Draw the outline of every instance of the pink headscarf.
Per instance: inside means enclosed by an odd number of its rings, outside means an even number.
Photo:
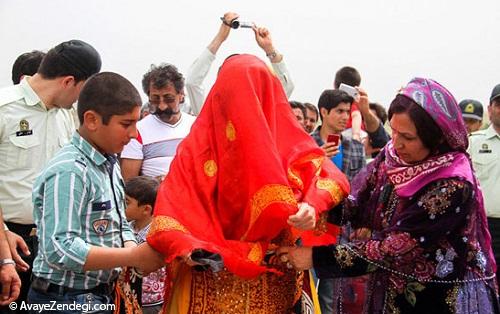
[[[401,90],[401,94],[411,99],[422,107],[432,118],[441,130],[446,141],[453,151],[438,155],[431,156],[420,162],[412,164],[405,163],[397,154],[391,141],[385,146],[385,162],[389,181],[394,185],[396,194],[401,197],[409,197],[413,195],[426,185],[436,180],[455,177],[468,181],[473,187],[476,208],[474,217],[470,218],[476,220],[475,225],[480,231],[479,240],[485,249],[491,247],[491,237],[488,230],[486,215],[482,193],[479,187],[479,182],[474,174],[470,158],[466,152],[468,145],[468,139],[466,127],[460,114],[460,110],[455,99],[449,91],[438,83],[430,79],[414,78]],[[496,272],[496,267],[491,249],[489,249],[489,260]]]

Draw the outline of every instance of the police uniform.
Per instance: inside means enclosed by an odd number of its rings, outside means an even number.
[[[478,177],[483,194],[486,212],[487,212],[489,228],[492,238],[492,245],[497,265],[500,265],[500,173],[500,135],[495,130],[491,124],[487,129],[472,133],[469,139],[470,143],[468,150],[471,157],[476,175]],[[499,273],[497,271],[497,281],[499,277]]]
[[[11,231],[22,236],[27,243],[32,255],[24,260],[31,266],[37,251],[37,245],[33,215],[32,192],[33,183],[43,168],[59,149],[69,141],[75,129],[75,124],[68,110],[55,108],[49,111],[28,83],[29,77],[25,77],[20,84],[0,89],[0,205],[5,223]],[[29,278],[31,271],[20,273],[23,286]]]

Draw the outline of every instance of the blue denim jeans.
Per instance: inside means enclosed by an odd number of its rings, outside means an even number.
[[[57,313],[68,314],[93,313],[108,314],[112,314],[113,311],[109,304],[113,304],[113,299],[111,295],[102,295],[86,292],[82,290],[76,290],[62,294],[57,292],[42,292],[29,288],[27,306],[33,306],[29,313],[42,313],[53,314]],[[44,310],[39,310],[43,303]],[[55,310],[58,305],[60,309]],[[37,305],[37,309],[33,307]]]
[[[318,297],[322,314],[333,314],[333,307],[334,301],[333,297],[334,291],[334,280],[335,279],[331,278],[320,279],[318,290]]]

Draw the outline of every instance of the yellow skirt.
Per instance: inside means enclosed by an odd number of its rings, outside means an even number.
[[[175,277],[171,293],[162,312],[170,314],[224,314],[228,313],[247,314],[287,314],[292,313],[293,307],[301,297],[303,273],[281,267],[278,269],[285,274],[279,275],[272,273],[266,273],[254,279],[248,280],[242,279],[225,270],[218,273],[214,273],[210,271],[197,271],[183,263],[176,265],[173,273]]]

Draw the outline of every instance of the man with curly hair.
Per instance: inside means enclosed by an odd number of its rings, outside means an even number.
[[[143,89],[149,99],[151,114],[147,116],[137,124],[138,136],[127,144],[121,154],[121,160],[122,174],[125,180],[135,176],[142,175],[154,177],[161,177],[167,174],[178,145],[182,139],[187,136],[196,117],[181,111],[181,105],[184,101],[184,87],[185,81],[183,76],[174,65],[163,63],[159,65],[152,65],[150,69],[143,77],[142,83]]]

